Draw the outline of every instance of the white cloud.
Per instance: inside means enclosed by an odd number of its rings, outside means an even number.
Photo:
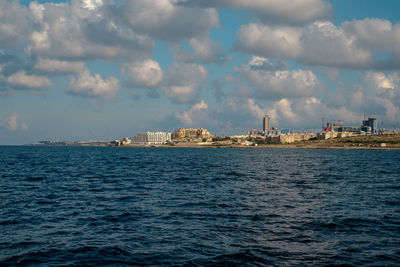
[[[13,131],[19,131],[17,130],[27,131],[28,129],[28,127],[26,123],[24,122],[23,121],[19,127],[18,119],[19,121],[19,117],[17,113],[14,113],[5,119],[5,127],[10,130]]]
[[[18,121],[18,115],[15,113],[14,113],[4,120],[6,121],[6,128],[10,130],[15,131],[18,129],[18,124],[17,119]]]
[[[337,67],[362,68],[365,66],[371,66],[373,62],[373,54],[370,50],[357,46],[354,36],[350,35],[344,31],[341,27],[337,27],[330,22],[315,22],[307,27],[302,37],[303,41],[304,52],[299,59],[299,61],[312,65],[321,65]]]
[[[211,8],[188,8],[176,5],[177,1],[175,0],[154,0],[150,1],[136,0],[126,0],[121,2],[121,7],[124,19],[134,30],[139,32],[149,34],[155,38],[170,41],[175,41],[199,36],[203,36],[212,28],[218,26],[218,14],[216,10]]]
[[[103,4],[102,0],[82,0],[83,6],[85,8],[90,9],[88,10],[93,10],[97,8],[102,6]]]
[[[208,107],[207,103],[202,100],[200,102],[195,104],[188,110],[181,113],[176,112],[175,115],[178,120],[186,125],[191,125],[195,122],[197,122],[203,118],[207,114],[205,113],[208,108]]]
[[[194,101],[197,95],[196,93],[196,89],[194,86],[188,85],[184,85],[186,86],[170,86],[164,89],[164,92],[167,97],[173,101],[179,103],[185,103]]]
[[[29,33],[31,29],[27,19],[28,13],[26,7],[22,6],[18,2],[5,0],[0,0],[0,48],[5,48],[14,49],[18,47],[24,43],[25,39]]]
[[[303,47],[301,41],[301,37],[303,33],[302,29],[300,28],[281,26],[271,26],[252,23],[250,24],[241,26],[238,33],[238,37],[239,41],[238,48],[242,50],[263,56],[277,58],[277,57],[294,58],[299,57],[303,51]]]
[[[179,103],[183,103],[192,102],[196,99],[197,95],[197,89],[206,78],[208,73],[206,69],[202,65],[183,63],[175,63],[168,68],[166,78],[164,84],[165,86],[163,90],[167,97],[173,101]]]
[[[326,21],[324,22],[315,22],[303,28],[298,27],[276,26],[271,26],[252,23],[248,25],[241,26],[238,33],[238,39],[237,48],[241,50],[265,57],[294,59],[304,64],[336,67],[359,68],[364,68],[372,66],[373,62],[373,52],[357,45],[355,41],[355,37],[345,32],[341,27],[337,27],[330,22]]]
[[[255,100],[250,98],[250,99],[247,100],[247,104],[246,106],[247,108],[254,117],[260,120],[262,119],[262,118],[265,114],[265,110],[260,107],[260,106],[255,103]]]
[[[241,26],[237,34],[238,40],[236,46],[239,50],[260,56],[272,58],[280,58],[293,59],[303,64],[342,68],[365,69],[396,69],[400,67],[400,24],[392,24],[390,21],[382,19],[367,19],[348,21],[339,26],[335,26],[332,22],[326,21],[316,21],[304,27],[293,27],[278,25],[272,26],[259,23],[252,23]]]
[[[265,23],[288,24],[305,24],[317,20],[332,18],[333,11],[332,7],[328,2],[320,0],[303,0],[299,1],[287,0],[282,0],[278,1],[272,0],[180,0],[179,2],[183,5],[193,6],[214,7],[226,7],[249,8],[257,15],[259,19]]]
[[[256,88],[256,96],[263,98],[271,99],[285,97],[305,97],[314,95],[322,90],[323,86],[315,74],[309,70],[295,70],[271,71],[260,69],[255,69],[253,65],[266,64],[259,58],[253,58],[247,65],[243,65],[237,69],[244,77],[250,85]]]
[[[222,81],[225,83],[233,83],[237,81],[238,80],[234,77],[233,76],[232,74],[229,74],[223,78]]]
[[[225,61],[225,59],[221,48],[219,44],[213,41],[208,38],[202,37],[204,38],[191,38],[188,42],[191,47],[193,48],[194,54],[190,52],[179,49],[181,48],[175,49],[174,59],[178,61],[187,62],[216,63]]]
[[[85,66],[85,63],[81,61],[65,61],[54,59],[47,59],[39,58],[37,62],[34,67],[35,69],[46,72],[51,73],[63,74],[78,73],[84,70]]]
[[[390,51],[395,49],[400,40],[399,33],[400,35],[400,25],[398,24],[393,25],[390,21],[382,19],[375,19],[365,18],[367,19],[359,20],[347,21],[343,23],[342,27],[344,31],[351,35],[355,37],[358,44],[361,47],[377,49],[382,51],[386,50]]]
[[[282,61],[271,61],[267,58],[257,56],[253,56],[251,60],[248,63],[251,69],[258,70],[270,70],[268,71],[277,70],[288,70],[290,67],[286,62]]]
[[[73,59],[81,59],[100,58],[104,59],[121,57],[140,58],[148,58],[154,46],[154,42],[148,37],[137,34],[123,24],[116,23],[120,18],[111,16],[112,12],[109,12],[110,5],[103,5],[101,0],[72,1],[71,3],[49,3],[39,4],[35,2],[30,3],[29,7],[32,19],[35,23],[36,29],[30,36],[27,48],[27,52],[31,54],[37,54],[44,58]]]
[[[361,101],[365,110],[369,114],[381,115],[381,119],[389,123],[398,123],[398,119],[400,116],[400,75],[396,72],[392,73],[374,72],[368,71],[362,77],[362,87],[363,93]]]
[[[17,88],[42,89],[51,85],[50,81],[47,77],[34,75],[29,75],[24,71],[20,71],[18,72],[13,74],[7,78],[7,83],[11,86]]]
[[[135,87],[141,87],[152,88],[158,86],[162,82],[163,76],[163,72],[158,62],[150,59],[140,62],[128,63],[124,65],[122,71],[123,75],[128,76],[130,79],[129,84]]]
[[[87,97],[93,97],[114,98],[120,89],[119,82],[117,78],[112,76],[104,79],[98,74],[91,76],[89,70],[86,70],[80,74],[77,78],[71,78],[69,84],[68,88],[65,90],[69,93]]]
[[[283,98],[271,104],[271,108],[267,108],[267,113],[271,115],[273,123],[273,125],[282,128],[294,128],[298,130],[304,130],[309,127],[314,127],[315,130],[319,130],[321,126],[321,118],[325,117],[326,121],[341,120],[346,125],[352,125],[357,126],[361,125],[362,116],[358,113],[351,110],[344,105],[340,107],[329,107],[320,99],[316,97],[309,97],[307,98],[291,99]]]

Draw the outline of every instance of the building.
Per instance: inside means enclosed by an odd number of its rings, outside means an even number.
[[[270,119],[269,115],[265,115],[263,118],[263,132],[266,133],[270,131],[271,131],[271,117]]]
[[[266,137],[266,141],[268,142],[285,144],[297,142],[302,141],[306,141],[317,137],[317,134],[311,133],[296,133],[292,134],[288,134],[282,135],[284,134],[276,135],[270,135]]]
[[[248,136],[251,137],[259,137],[263,136],[263,131],[255,129],[251,129],[253,130],[248,130],[247,133]]]
[[[121,141],[121,145],[128,145],[132,143],[132,140],[127,137],[123,138]]]
[[[377,134],[378,131],[377,126],[377,122],[376,118],[373,118],[369,117],[368,120],[363,120],[363,126],[367,126],[371,127],[371,134]]]
[[[153,144],[165,144],[171,142],[171,133],[167,132],[143,132],[136,135],[138,136],[132,137],[132,144],[146,144],[144,145]]]
[[[174,139],[208,139],[212,137],[212,136],[208,130],[207,129],[199,128],[178,128],[173,132],[172,137]]]

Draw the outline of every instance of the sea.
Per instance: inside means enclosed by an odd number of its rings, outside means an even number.
[[[290,149],[143,148],[0,146],[0,266],[24,265],[29,266],[336,266],[400,266],[400,151],[379,150]]]

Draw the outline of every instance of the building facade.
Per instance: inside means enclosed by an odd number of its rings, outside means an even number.
[[[207,129],[199,128],[177,128],[172,135],[172,138],[175,139],[186,139],[184,138],[191,139],[202,139],[206,138],[207,139],[212,137],[212,136]]]
[[[269,115],[265,115],[263,118],[263,132],[266,133],[270,131],[271,131],[271,117],[270,119]]]
[[[171,142],[171,133],[167,132],[143,132],[134,137],[132,137],[132,143],[135,144],[163,144]]]

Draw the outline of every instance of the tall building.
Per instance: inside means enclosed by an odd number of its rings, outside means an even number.
[[[271,129],[271,121],[270,123],[271,117],[270,119],[269,115],[265,115],[263,118],[263,132],[266,133],[270,131]]]
[[[376,134],[378,131],[377,126],[377,122],[376,118],[368,118],[368,126],[372,127],[371,128],[371,132],[372,134]]]
[[[377,126],[377,122],[376,118],[373,118],[369,117],[368,120],[363,120],[363,122],[362,126],[369,127],[371,128],[371,134],[376,134],[378,131]]]

